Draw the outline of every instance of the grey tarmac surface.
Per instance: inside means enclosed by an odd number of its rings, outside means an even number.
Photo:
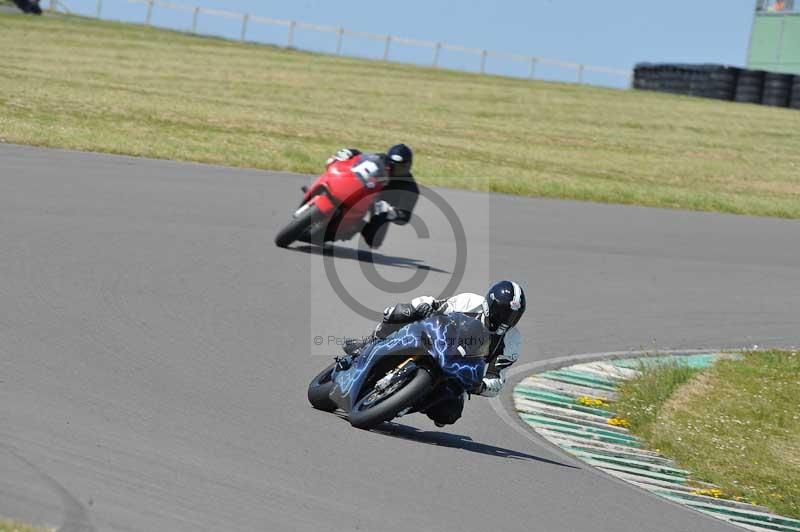
[[[570,460],[537,438],[529,439],[504,424],[484,398],[471,399],[459,424],[440,430],[421,415],[408,416],[378,432],[356,431],[340,416],[313,411],[305,400],[306,383],[327,363],[336,346],[315,346],[312,337],[367,333],[371,323],[348,309],[329,289],[316,251],[276,249],[271,240],[298,201],[306,176],[0,145],[0,515],[81,530],[193,531],[198,530],[426,530],[659,531],[734,530],[723,523],[652,497]],[[797,345],[800,292],[800,222],[499,196],[440,190],[460,214],[470,239],[469,264],[460,289],[481,292],[491,280],[508,277],[524,281],[530,308],[520,330],[526,340],[520,363],[579,353],[644,347],[675,348]],[[419,293],[441,290],[453,269],[454,240],[429,203],[420,202],[419,216],[429,224],[431,237],[420,241],[410,227],[393,227],[377,260],[379,272],[394,281],[409,278],[419,264],[430,269]],[[361,302],[378,309],[412,294],[387,295],[364,281],[359,258],[349,243],[337,246],[334,261],[342,281]]]

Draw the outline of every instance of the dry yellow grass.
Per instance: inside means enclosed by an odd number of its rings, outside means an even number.
[[[0,519],[0,532],[52,532],[53,529],[37,527],[35,527],[17,522],[8,521]]]
[[[10,142],[311,173],[319,172],[326,157],[341,145],[380,150],[400,140],[416,148],[419,174],[423,183],[549,197],[800,218],[800,119],[800,112],[667,95],[492,77],[321,55],[195,37],[156,29],[67,17],[26,17],[0,13],[0,137]]]

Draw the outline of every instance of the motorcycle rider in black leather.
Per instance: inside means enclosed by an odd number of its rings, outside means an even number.
[[[492,334],[487,357],[487,369],[480,385],[471,394],[493,397],[498,395],[505,383],[507,370],[518,358],[521,345],[521,336],[515,326],[526,310],[526,304],[524,292],[518,283],[506,280],[493,284],[485,297],[472,293],[461,293],[444,300],[437,300],[429,296],[416,297],[409,303],[402,303],[386,308],[383,319],[377,326],[372,336],[363,341],[353,340],[345,343],[343,350],[352,358],[341,362],[347,365],[369,344],[381,340],[409,323],[437,314],[446,315],[452,312],[459,312],[479,320]],[[439,427],[455,423],[461,416],[464,405],[465,394],[457,394],[446,388],[425,413]]]
[[[399,225],[404,225],[409,222],[419,195],[419,189],[412,173],[413,155],[411,148],[404,144],[396,144],[388,149],[386,153],[364,153],[354,148],[343,148],[326,161],[328,165],[336,160],[345,161],[354,158],[373,161],[381,176],[388,179],[387,184],[377,193],[369,220],[361,230],[361,235],[370,248],[377,248],[381,246],[385,238],[390,222]]]

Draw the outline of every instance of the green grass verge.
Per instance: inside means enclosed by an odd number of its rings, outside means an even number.
[[[37,527],[32,526],[16,522],[0,519],[0,532],[52,532],[52,529]]]
[[[765,506],[782,515],[800,518],[800,355],[796,352],[771,351],[745,354],[740,360],[723,360],[698,375],[688,368],[676,366],[652,366],[644,371],[642,378],[626,383],[622,388],[619,402],[614,405],[617,412],[631,421],[631,430],[645,440],[650,448],[655,448],[695,474],[696,478],[717,484],[726,494]]]
[[[646,441],[652,442],[652,435],[657,416],[662,406],[680,386],[686,383],[701,371],[680,362],[678,358],[665,361],[641,363],[638,368],[641,374],[638,378],[625,382],[619,392],[619,399],[614,405],[613,409],[620,418],[628,420],[631,429],[638,435],[643,436]]]
[[[312,173],[319,172],[326,157],[341,145],[379,150],[401,140],[417,149],[417,172],[425,184],[550,197],[795,218],[800,215],[800,112],[677,96],[485,76],[380,62],[312,54],[264,46],[242,44],[131,25],[60,16],[34,17],[0,13],[0,138],[9,142]]]

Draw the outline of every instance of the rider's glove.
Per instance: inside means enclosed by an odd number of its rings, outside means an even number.
[[[352,148],[345,148],[338,150],[334,157],[338,160],[343,161],[348,160],[357,155],[361,153],[358,149]]]
[[[490,397],[494,397],[498,395],[502,389],[503,385],[503,381],[498,378],[484,378],[474,393],[477,395],[480,395]]]
[[[394,207],[387,202],[383,200],[379,200],[375,202],[373,209],[374,214],[376,215],[386,214],[386,219],[392,221],[390,220],[395,220],[398,216],[398,214]]]
[[[346,161],[350,159],[355,156],[360,155],[360,151],[354,148],[344,148],[337,151],[336,154],[332,156],[326,161],[326,165],[330,165],[332,163],[336,161]]]

